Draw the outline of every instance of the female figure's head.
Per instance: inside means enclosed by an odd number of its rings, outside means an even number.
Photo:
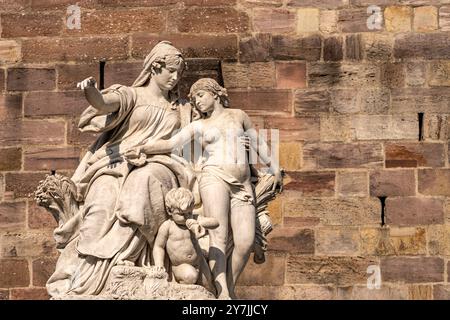
[[[189,98],[195,110],[194,119],[201,117],[204,117],[207,113],[212,111],[217,104],[221,105],[223,107],[229,107],[229,101],[228,97],[227,90],[218,84],[214,79],[208,78],[202,78],[194,83],[191,87],[189,95]]]
[[[161,91],[166,91],[172,99],[178,97],[177,85],[182,74],[185,68],[185,62],[181,52],[177,49],[168,41],[162,41],[155,46],[147,56],[144,61],[143,70],[139,76],[134,82],[133,87],[147,86],[152,81],[158,86]]]

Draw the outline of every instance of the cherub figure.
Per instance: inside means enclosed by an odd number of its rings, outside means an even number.
[[[172,266],[172,271],[176,281],[182,284],[201,284],[210,290],[214,292],[211,273],[208,266],[197,239],[201,238],[207,234],[207,229],[217,228],[219,224],[217,219],[198,216],[196,220],[192,212],[194,205],[194,196],[188,189],[182,188],[174,188],[168,192],[165,198],[166,209],[171,218],[165,221],[159,228],[155,241],[153,249],[153,259],[156,267],[164,268],[164,260],[166,251]]]

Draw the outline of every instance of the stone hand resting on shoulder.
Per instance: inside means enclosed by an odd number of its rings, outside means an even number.
[[[199,283],[199,275],[202,275],[200,283],[209,289],[212,285],[211,276],[205,259],[203,256],[197,240],[206,234],[206,229],[218,228],[218,222],[215,218],[198,217],[197,220],[193,218],[192,212],[194,204],[194,198],[192,193],[188,190],[184,188],[176,188],[167,193],[165,201],[167,210],[171,218],[163,223],[160,227],[156,238],[153,250],[153,257],[156,267],[163,268],[165,254],[166,250],[171,263],[173,273],[177,282],[184,284],[194,284]]]
[[[125,153],[126,157],[136,158],[142,153],[148,154],[169,153],[194,139],[198,140],[202,145],[205,156],[198,179],[204,215],[215,218],[219,221],[219,227],[210,231],[209,265],[212,271],[219,298],[224,299],[234,297],[234,287],[249,258],[255,239],[255,198],[251,180],[251,166],[244,146],[239,139],[244,133],[250,135],[250,147],[259,157],[262,162],[270,166],[270,170],[275,177],[274,190],[282,184],[282,175],[276,161],[265,156],[267,148],[266,142],[257,142],[257,135],[247,114],[241,110],[227,108],[229,103],[226,89],[222,87],[213,79],[200,79],[191,87],[189,96],[192,104],[200,116],[200,120],[191,123],[174,136],[167,140],[153,141]],[[231,226],[234,247],[231,256],[227,257],[228,229],[229,224]],[[227,265],[232,267],[227,272]]]

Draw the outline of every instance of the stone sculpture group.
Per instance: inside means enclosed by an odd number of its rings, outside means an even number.
[[[58,174],[48,175],[39,185],[35,193],[36,201],[53,215],[58,224],[53,234],[60,254],[55,271],[47,283],[48,293],[55,299],[235,299],[235,285],[252,252],[255,263],[263,263],[267,244],[266,237],[272,227],[267,209],[269,203],[282,189],[282,173],[275,158],[266,156],[267,144],[257,137],[249,117],[242,110],[229,108],[228,92],[213,79],[203,78],[194,83],[190,90],[188,103],[183,103],[178,94],[177,86],[185,66],[185,61],[180,51],[169,42],[163,40],[154,47],[144,61],[143,70],[132,86],[114,85],[102,91],[97,89],[95,79],[89,77],[78,84],[90,105],[81,115],[79,125],[80,131],[99,133],[98,138],[85,154],[73,176],[69,178]],[[257,169],[249,160],[249,152],[255,152],[265,167]],[[186,146],[199,145],[202,151],[198,157],[186,151]]]

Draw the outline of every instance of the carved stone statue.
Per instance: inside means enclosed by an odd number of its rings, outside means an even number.
[[[182,104],[178,96],[177,84],[186,66],[183,56],[170,42],[164,41],[157,44],[145,59],[142,72],[131,87],[114,85],[102,91],[97,90],[94,78],[89,78],[79,83],[90,105],[80,116],[79,130],[100,133],[98,139],[89,149],[71,178],[58,175],[48,175],[35,192],[38,204],[48,209],[58,222],[54,235],[60,254],[54,273],[47,282],[47,290],[54,299],[102,298],[107,299],[226,299],[235,298],[234,287],[253,250],[255,263],[263,263],[266,246],[266,235],[272,230],[266,204],[282,189],[282,174],[275,161],[257,151],[268,146],[258,141],[249,118],[242,110],[230,109],[226,90],[211,79],[201,79],[192,86],[189,96],[192,103]],[[204,152],[198,162],[184,158],[180,147],[194,140],[202,145]],[[265,173],[256,170],[247,160],[253,150],[270,169]]]

